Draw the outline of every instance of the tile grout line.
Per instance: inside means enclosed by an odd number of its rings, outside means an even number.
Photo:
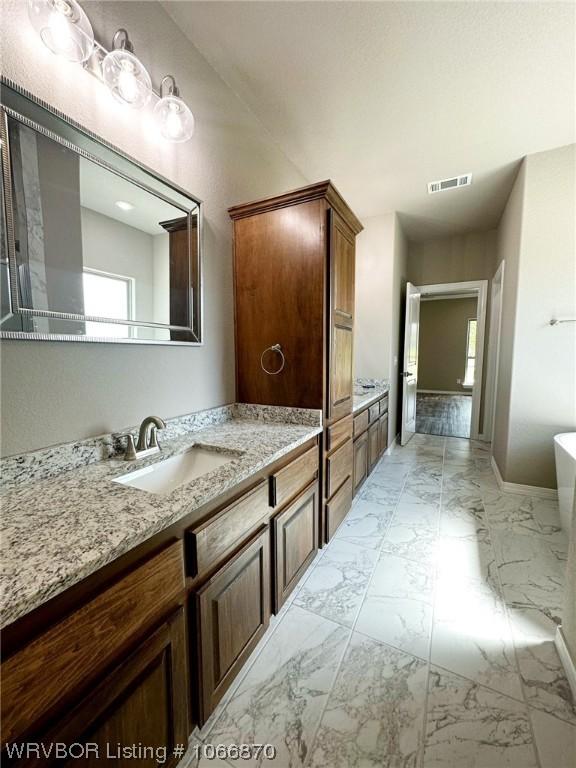
[[[429,640],[427,673],[422,722],[422,741],[420,763],[421,767],[424,768],[427,737],[428,709],[429,703],[429,693],[431,670],[432,644],[434,628],[434,622],[436,598],[437,594],[438,561],[436,556],[434,567],[434,575],[431,618]],[[440,489],[439,511],[436,536],[436,553],[438,550],[438,541],[439,541],[444,489],[444,477],[446,457],[446,438],[444,438],[444,447],[442,458],[442,473]]]
[[[321,710],[317,725],[310,741],[310,748],[303,764],[303,768],[309,765],[313,755],[314,748],[325,713],[348,651],[369,588],[382,553],[378,549],[378,556],[375,560],[369,579],[368,579],[353,622],[349,630],[348,638],[343,652],[339,662],[331,685],[327,695],[325,703]],[[375,469],[382,463],[386,457],[382,457]],[[401,488],[404,489],[405,480]]]
[[[509,633],[514,657],[515,664],[519,679],[523,700],[526,710],[528,721],[537,767],[542,768],[543,765],[535,734],[531,713],[532,709],[527,699],[523,678],[518,658],[518,652],[507,601],[505,597],[500,571],[500,559],[497,553],[494,543],[493,531],[487,510],[485,498],[486,490],[481,483],[480,488],[483,509],[484,519],[489,535],[490,543],[496,564],[496,575],[497,579]],[[494,469],[490,466],[492,473],[495,477]]]

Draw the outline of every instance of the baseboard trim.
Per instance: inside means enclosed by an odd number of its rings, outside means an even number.
[[[471,391],[458,390],[454,391],[444,390],[420,389],[417,389],[417,393],[431,394],[435,394],[456,395],[473,396]]]
[[[385,457],[391,454],[395,449],[395,448],[399,447],[399,439],[400,435],[398,434],[393,440],[384,453]]]
[[[492,468],[495,474],[498,485],[501,490],[522,495],[533,496],[545,499],[558,499],[557,489],[555,489],[532,486],[508,482],[504,481],[500,473],[499,468],[493,455],[490,458]]]
[[[554,642],[557,650],[575,701],[576,701],[576,661],[573,657],[567,645],[561,626],[558,626],[556,632]]]

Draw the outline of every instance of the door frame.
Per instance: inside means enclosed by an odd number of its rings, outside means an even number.
[[[502,320],[503,296],[505,273],[505,261],[503,260],[499,265],[491,280],[491,297],[488,348],[488,355],[485,400],[484,417],[484,433],[483,438],[492,443],[494,434],[496,407],[497,387],[499,370],[500,344]],[[497,308],[494,302],[494,294],[497,286],[499,286],[499,300]],[[497,317],[493,316],[497,310]]]
[[[485,440],[480,427],[480,415],[482,388],[482,381],[484,362],[484,349],[486,325],[488,286],[488,280],[479,280],[477,281],[470,281],[423,285],[417,286],[422,298],[444,295],[448,298],[455,298],[454,294],[477,296],[477,346],[475,380],[472,390],[472,405],[470,439]]]

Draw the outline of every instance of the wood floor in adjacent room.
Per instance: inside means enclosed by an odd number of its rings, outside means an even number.
[[[446,394],[418,393],[417,398],[416,421],[416,433],[455,437],[470,438],[472,397],[467,395]]]

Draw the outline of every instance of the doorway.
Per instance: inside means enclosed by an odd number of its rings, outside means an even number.
[[[481,421],[484,347],[486,319],[487,281],[465,282],[408,287],[409,297],[405,330],[404,389],[402,445],[416,433],[479,439],[481,435]]]

